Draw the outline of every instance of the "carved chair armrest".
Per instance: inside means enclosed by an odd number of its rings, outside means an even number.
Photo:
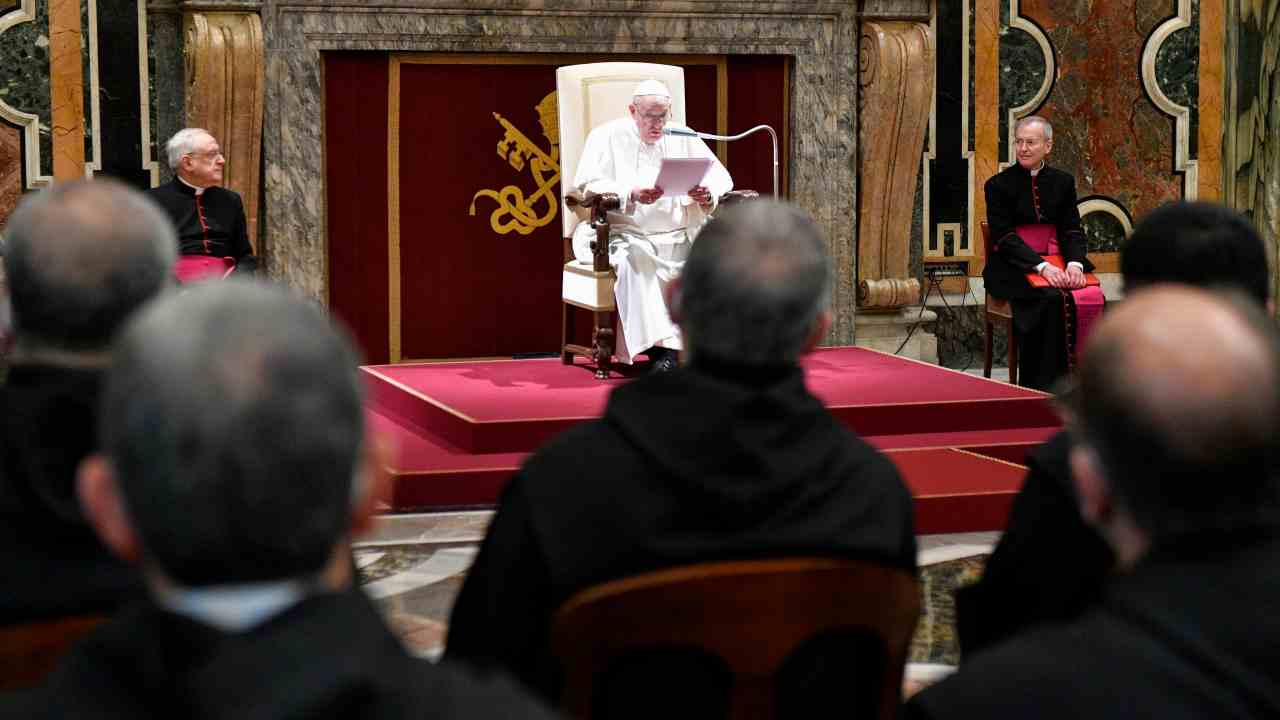
[[[581,193],[571,191],[565,194],[564,202],[567,207],[574,208],[580,207],[587,210],[591,219],[591,226],[596,230],[596,239],[591,242],[591,248],[593,255],[593,269],[597,272],[606,272],[611,269],[608,259],[608,248],[609,226],[607,215],[609,211],[618,210],[622,205],[617,193]]]

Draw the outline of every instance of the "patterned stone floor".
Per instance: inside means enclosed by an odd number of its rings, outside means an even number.
[[[380,517],[372,534],[357,546],[356,557],[362,584],[412,651],[430,658],[438,657],[442,650],[450,609],[492,514],[486,511],[393,515]],[[999,533],[966,533],[962,534],[920,536],[919,557],[923,587],[923,609],[913,642],[908,669],[909,686],[926,683],[945,673],[958,662],[958,649],[955,637],[953,591],[958,585],[976,578]]]

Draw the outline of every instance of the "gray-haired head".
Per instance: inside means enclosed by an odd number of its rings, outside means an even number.
[[[1014,129],[1015,133],[1030,125],[1037,124],[1041,126],[1044,137],[1047,142],[1053,140],[1053,128],[1050,122],[1042,116],[1032,115],[1019,119],[1015,125]]]
[[[200,140],[205,136],[212,136],[207,130],[192,127],[180,130],[171,137],[165,144],[166,155],[170,168],[176,171],[183,157],[197,151]]]
[[[25,197],[10,218],[5,230],[5,261],[17,347],[33,350],[96,351],[105,350],[130,313],[168,285],[177,251],[177,239],[172,223],[149,197],[117,181],[105,178],[58,183],[46,190]]]
[[[760,199],[720,209],[718,216],[702,229],[683,269],[677,311],[692,356],[755,366],[793,363],[798,360],[829,302],[832,268],[823,237],[814,222],[799,208],[784,202]]]
[[[350,527],[353,486],[363,435],[363,418],[356,356],[346,338],[314,304],[264,282],[230,281],[205,284],[147,307],[122,334],[106,384],[100,418],[101,448],[114,468],[133,526],[141,538],[146,561],[173,581],[189,586],[258,581],[305,576],[323,568]]]

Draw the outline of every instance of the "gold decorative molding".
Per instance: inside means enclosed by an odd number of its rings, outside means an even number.
[[[184,15],[186,74],[186,125],[205,128],[219,141],[226,160],[224,184],[241,195],[245,208],[249,239],[257,251],[261,150],[264,98],[264,49],[261,19],[255,12],[202,12],[188,11]]]
[[[858,199],[858,304],[862,307],[892,308],[918,301],[919,281],[910,275],[910,239],[917,176],[932,101],[934,78],[934,42],[929,24],[897,21],[882,22],[866,21],[862,24],[859,76],[860,87],[859,120],[860,176]]]

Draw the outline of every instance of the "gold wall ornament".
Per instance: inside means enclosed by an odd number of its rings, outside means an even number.
[[[186,126],[205,128],[216,138],[226,159],[224,186],[239,193],[243,201],[249,239],[257,254],[263,254],[258,242],[261,147],[265,90],[264,77],[264,44],[261,18],[254,12],[210,12],[188,11],[184,14],[186,77]]]
[[[544,151],[498,112],[492,114],[505,131],[503,138],[496,145],[497,154],[504,159],[518,172],[522,172],[527,164],[538,189],[526,199],[521,188],[515,185],[507,185],[499,190],[483,189],[475,193],[468,211],[473,217],[476,213],[476,200],[481,197],[492,197],[499,205],[490,215],[491,228],[498,234],[507,234],[513,231],[525,236],[551,222],[556,216],[558,209],[557,193],[553,190],[560,179],[557,94],[552,91],[536,107],[543,133],[549,143],[548,151]],[[537,208],[540,202],[544,207],[544,214],[539,215]]]

